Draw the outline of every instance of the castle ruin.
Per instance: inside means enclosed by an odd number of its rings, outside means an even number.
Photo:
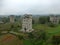
[[[14,15],[10,15],[10,23],[14,23]]]
[[[27,32],[32,32],[33,31],[32,26],[32,15],[30,14],[26,14],[23,16],[22,25],[22,30],[20,31]]]
[[[59,18],[59,17],[55,15],[51,15],[50,18],[50,22],[54,24],[58,24],[60,19]]]

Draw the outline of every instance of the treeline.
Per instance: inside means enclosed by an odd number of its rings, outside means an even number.
[[[60,20],[58,24],[55,24],[50,21],[50,16],[39,16],[39,18],[37,18],[37,17],[32,19],[32,24],[45,24],[51,27],[56,27],[59,23],[60,25]]]
[[[0,22],[6,23],[10,22],[10,17],[9,16],[3,17],[5,16],[1,17],[0,18]],[[14,21],[16,22],[21,21],[20,17],[21,18],[20,14],[19,16],[14,16]]]
[[[39,18],[37,16],[36,19],[35,18],[32,21],[34,25],[36,22],[37,21],[37,24],[45,24],[51,21],[49,19],[51,18],[49,16],[41,16]],[[37,19],[38,18],[38,19]],[[36,19],[37,19],[37,20]],[[37,21],[38,20],[38,21]]]

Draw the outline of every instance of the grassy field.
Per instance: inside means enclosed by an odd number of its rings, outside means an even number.
[[[33,45],[30,40],[24,40],[23,41],[18,39],[17,37],[14,36],[14,35],[11,35],[11,34],[6,34],[6,35],[5,34],[0,36],[0,45],[23,45],[24,44],[24,45]],[[56,27],[49,27],[48,25],[45,24],[33,24],[33,29],[37,31],[37,30],[45,30],[47,33],[49,33],[50,35],[60,35],[60,25],[57,25]],[[11,25],[10,24],[3,24],[3,27],[1,23],[0,28],[1,30],[4,30],[4,29],[7,30],[7,29],[9,30],[11,28]],[[5,39],[8,38],[10,35],[12,39],[10,40],[9,39],[6,40]],[[17,23],[13,26],[17,28]],[[18,27],[18,28],[21,29],[21,27],[20,28]],[[6,41],[4,42],[4,40]],[[17,31],[17,29],[16,30]],[[21,25],[20,26],[21,26]],[[3,40],[3,41],[2,40]]]
[[[33,45],[30,40],[23,40],[24,45]]]
[[[58,25],[55,27],[49,27],[48,25],[44,24],[34,24],[33,27],[33,29],[37,30],[35,31],[40,30],[45,30],[48,34],[49,32],[50,36],[55,35],[59,35],[60,37],[60,25]],[[31,41],[29,40],[25,40],[23,41],[24,45],[33,45]],[[42,41],[39,41],[36,43],[39,45],[41,44],[38,44],[39,42],[43,42]],[[42,45],[45,45],[45,41],[44,44]],[[50,45],[52,44],[47,44]]]
[[[58,25],[55,27],[49,27],[48,25],[44,24],[34,24],[33,27],[33,29],[38,30],[44,30],[48,33],[51,33],[52,35],[55,34],[60,35],[60,25]]]

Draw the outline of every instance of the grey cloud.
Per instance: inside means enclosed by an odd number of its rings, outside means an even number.
[[[5,15],[16,14],[23,14],[27,13],[36,14],[50,14],[51,13],[56,14],[60,14],[60,0],[3,0],[1,1],[0,2],[1,2],[0,5],[0,15],[4,15],[5,13]]]

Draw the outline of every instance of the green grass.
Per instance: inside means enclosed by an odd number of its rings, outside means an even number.
[[[23,40],[24,45],[32,45],[32,44],[30,40]]]
[[[40,30],[44,30],[51,35],[60,35],[60,24],[55,27],[49,27],[48,25],[44,24],[33,24],[33,29],[37,30],[35,31]],[[5,30],[10,29],[10,26],[12,25],[8,24],[1,24],[0,27],[0,29],[4,30],[5,28]],[[13,45],[11,44],[16,45],[17,45],[16,42],[21,42],[15,39],[10,42],[11,43],[6,43],[6,45]],[[26,45],[32,45],[31,41],[29,40],[23,40],[23,44]],[[0,35],[0,39],[4,38],[3,34],[1,37]],[[16,22],[14,26],[16,27],[19,23],[17,24]],[[22,28],[20,27],[19,29],[18,27],[15,31],[18,29],[18,30]],[[4,42],[1,42],[0,41],[0,45],[3,45],[1,43],[2,43]],[[18,43],[18,45],[19,45],[19,44]]]
[[[55,27],[50,27],[45,24],[34,24],[33,27],[33,29],[38,30],[44,30],[48,33],[51,33],[52,35],[57,34],[59,35],[60,33],[60,25],[59,25]]]

